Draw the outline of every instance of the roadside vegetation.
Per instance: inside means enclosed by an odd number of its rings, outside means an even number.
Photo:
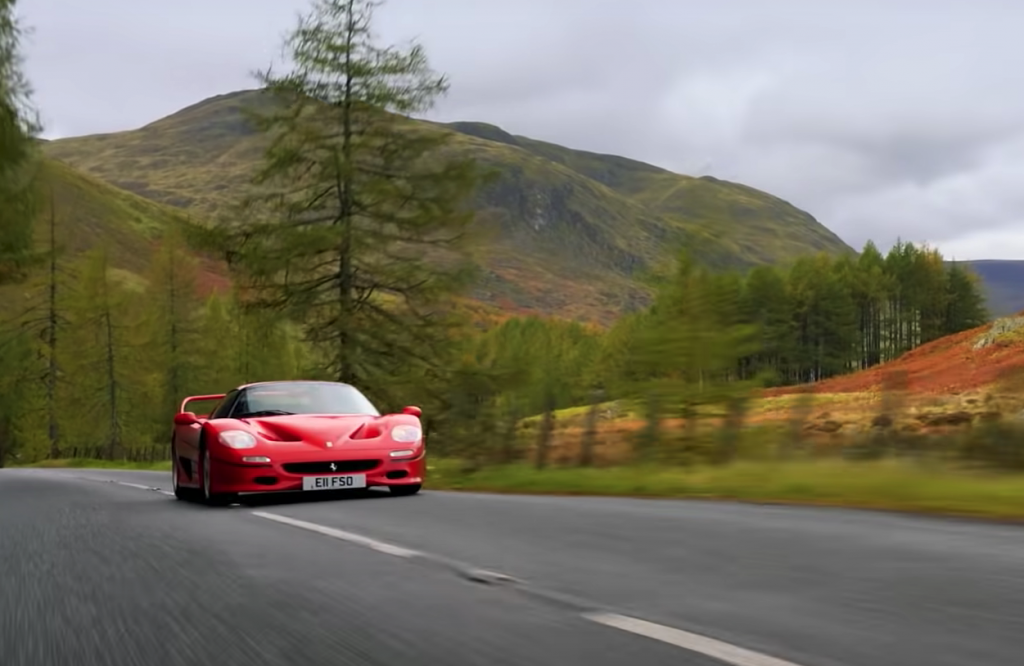
[[[380,47],[372,37],[373,3],[362,0],[319,0],[286,41],[296,68],[280,76],[260,75],[261,86],[279,101],[254,119],[268,139],[262,167],[234,207],[224,207],[215,221],[169,217],[142,275],[112,269],[110,244],[67,257],[54,200],[30,179],[38,162],[22,86],[0,87],[16,96],[0,103],[0,180],[0,277],[7,281],[0,343],[0,464],[58,466],[103,465],[166,470],[171,418],[185,395],[218,393],[243,382],[300,377],[349,381],[364,390],[385,410],[420,405],[434,464],[430,486],[479,490],[724,498],[842,504],[1011,517],[1024,516],[1024,435],[1020,428],[1024,327],[1013,317],[989,327],[980,286],[972,274],[929,248],[901,242],[883,255],[869,242],[859,255],[808,255],[786,264],[726,273],[700,261],[699,248],[682,247],[674,265],[648,276],[654,301],[604,327],[551,317],[482,313],[467,298],[479,278],[475,256],[480,247],[469,202],[490,174],[445,145],[456,135],[410,129],[400,118],[426,110],[449,84],[428,66],[423,49]],[[230,269],[230,285],[214,293],[205,292],[196,247],[218,255]],[[17,33],[0,22],[0,42],[15,46]]]

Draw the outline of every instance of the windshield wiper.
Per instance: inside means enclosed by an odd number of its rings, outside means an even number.
[[[266,410],[261,410],[250,412],[235,417],[241,419],[250,418],[255,418],[269,416],[279,416],[294,415],[294,412],[279,410],[268,409]]]

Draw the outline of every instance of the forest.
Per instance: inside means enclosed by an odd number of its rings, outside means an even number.
[[[430,70],[423,48],[378,46],[371,35],[374,3],[321,1],[285,41],[296,68],[283,74],[260,72],[260,85],[284,103],[255,120],[271,139],[262,166],[234,216],[209,224],[193,221],[167,231],[146,276],[127,275],[111,268],[109,249],[102,245],[78,256],[66,256],[52,222],[55,214],[33,177],[38,125],[26,110],[29,90],[18,70],[16,23],[6,21],[0,54],[8,80],[0,105],[0,280],[8,285],[0,329],[0,465],[64,458],[163,460],[168,454],[171,418],[185,395],[220,393],[240,383],[301,377],[351,382],[387,411],[412,403],[423,407],[427,437],[440,455],[512,461],[533,447],[540,467],[558,409],[624,399],[642,406],[653,426],[646,435],[654,442],[662,415],[692,420],[707,405],[735,406],[759,387],[813,382],[882,363],[935,338],[981,325],[988,318],[976,277],[932,249],[900,242],[884,255],[870,242],[859,255],[809,255],[787,266],[758,266],[746,272],[712,272],[681,248],[674,269],[653,280],[650,306],[624,315],[608,329],[563,319],[515,316],[483,323],[465,307],[467,289],[474,283],[473,215],[462,205],[486,177],[472,162],[445,158],[445,134],[410,130],[396,119],[427,110],[448,88],[447,78]],[[206,294],[194,250],[218,253],[230,270],[232,290]],[[524,440],[519,425],[524,418],[541,415],[539,436]]]
[[[414,403],[424,408],[428,431],[442,453],[517,460],[538,442],[523,439],[516,426],[521,419],[598,401],[636,400],[665,414],[686,415],[686,409],[719,403],[761,387],[814,381],[881,363],[930,340],[984,323],[985,313],[976,279],[956,264],[946,264],[937,252],[904,242],[883,256],[869,243],[859,256],[809,256],[788,267],[757,267],[745,274],[708,272],[683,254],[675,273],[661,280],[651,307],[625,315],[609,329],[555,318],[513,317],[486,325],[468,318],[450,324],[448,344],[405,374],[392,371],[386,382],[360,381],[356,383],[386,410]],[[167,455],[171,418],[184,395],[220,393],[240,383],[287,378],[337,379],[299,326],[280,313],[246,307],[240,290],[201,297],[198,264],[181,233],[167,235],[142,287],[109,271],[104,248],[93,250],[63,267],[55,250],[49,266],[36,270],[22,286],[28,303],[0,331],[0,439],[8,463],[65,458],[160,460]]]

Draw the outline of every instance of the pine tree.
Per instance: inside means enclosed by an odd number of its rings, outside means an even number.
[[[199,392],[205,394],[223,393],[233,387],[247,382],[254,374],[250,367],[257,361],[251,360],[251,348],[250,339],[253,334],[251,328],[240,324],[241,317],[228,297],[214,293],[207,300],[201,316],[200,331],[200,340],[195,352],[203,361],[198,370],[196,379],[200,387]]]
[[[726,276],[714,276],[698,266],[688,254],[683,253],[674,277],[659,290],[651,310],[651,323],[634,342],[632,351],[634,367],[646,369],[647,380],[636,386],[634,396],[646,400],[649,423],[645,444],[652,445],[658,441],[658,425],[663,413],[675,412],[688,424],[687,440],[693,440],[700,405],[725,403],[751,385],[736,378],[740,360],[758,352],[759,334],[756,327],[742,321],[741,300],[737,282]]]
[[[148,401],[152,412],[151,419],[156,432],[162,435],[184,396],[198,389],[196,380],[201,362],[196,353],[200,343],[200,321],[202,305],[197,293],[198,269],[197,261],[188,253],[185,241],[180,229],[172,227],[166,233],[148,271],[144,303],[141,312],[143,317],[142,338],[137,343],[147,351],[142,360],[153,387],[153,397]]]
[[[255,180],[256,192],[246,200],[244,222],[229,226],[224,242],[256,306],[280,308],[302,323],[307,339],[315,345],[333,379],[358,384],[384,398],[390,375],[408,370],[409,364],[428,365],[447,334],[449,304],[472,272],[464,245],[472,214],[463,204],[479,181],[474,164],[449,158],[444,149],[451,135],[430,126],[411,122],[407,115],[427,110],[447,89],[447,80],[430,70],[423,48],[378,47],[371,30],[376,2],[369,0],[317,0],[311,13],[302,18],[286,42],[295,69],[280,78],[266,71],[259,78],[279,109],[257,119],[260,127],[271,139],[263,168]]]
[[[38,162],[34,139],[41,128],[30,104],[31,89],[22,71],[20,44],[23,31],[15,15],[16,0],[0,0],[0,284],[22,279],[32,259],[33,225],[40,203],[37,185]]]
[[[795,354],[795,341],[793,331],[793,311],[785,276],[780,270],[772,266],[759,266],[751,270],[747,277],[743,297],[744,319],[757,326],[760,336],[759,350],[746,359],[745,379],[764,372],[768,374],[767,381],[773,384],[789,382],[792,360]]]
[[[60,392],[63,382],[60,358],[64,335],[68,322],[64,310],[67,299],[67,278],[60,263],[61,248],[57,238],[55,201],[51,194],[48,216],[47,248],[37,256],[45,262],[45,271],[40,271],[28,277],[23,292],[27,300],[27,307],[16,319],[20,328],[36,342],[32,352],[33,361],[39,364],[37,378],[41,382],[43,406],[41,415],[50,458],[55,459],[61,456],[60,435]]]
[[[861,352],[859,366],[862,369],[879,364],[884,359],[882,337],[884,308],[887,302],[891,284],[885,272],[885,259],[873,242],[867,241],[857,261],[856,278],[853,287],[853,298],[858,314]]]
[[[129,435],[137,433],[137,421],[132,418],[134,398],[142,384],[137,355],[130,345],[129,333],[138,323],[129,319],[133,315],[128,292],[109,275],[108,255],[101,246],[85,254],[80,260],[79,291],[70,310],[71,320],[63,364],[70,376],[69,383],[73,388],[67,399],[69,410],[74,417],[73,427],[66,429],[70,437],[73,432],[79,445],[97,456],[112,459],[125,453]]]
[[[47,270],[44,287],[45,295],[43,309],[41,337],[45,367],[43,378],[45,389],[47,432],[50,459],[57,459],[61,456],[59,417],[59,405],[58,386],[62,380],[59,357],[62,334],[68,323],[63,311],[63,292],[64,282],[58,259],[61,251],[57,240],[56,225],[56,200],[51,193],[49,209],[48,248],[46,255]]]
[[[946,274],[946,309],[943,322],[943,333],[947,335],[977,327],[985,323],[989,317],[979,278],[959,263],[954,263],[948,267]]]

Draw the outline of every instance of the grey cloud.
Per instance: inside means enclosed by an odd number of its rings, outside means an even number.
[[[449,74],[453,89],[431,115],[437,119],[485,120],[517,133],[585,149],[627,155],[686,173],[705,172],[763,188],[809,210],[855,246],[872,236],[884,247],[899,237],[935,242],[958,256],[1023,256],[1024,94],[1017,82],[1024,51],[1019,35],[1024,24],[1024,2],[1017,0],[735,0],[715,4],[693,0],[518,0],[390,0],[380,12],[379,32],[386,42],[417,38],[425,45],[436,69]],[[22,0],[22,12],[37,29],[31,43],[29,72],[38,89],[37,100],[55,135],[108,131],[141,125],[207,96],[254,85],[249,72],[279,56],[280,37],[306,3],[301,0],[100,0],[82,4],[59,0]]]

